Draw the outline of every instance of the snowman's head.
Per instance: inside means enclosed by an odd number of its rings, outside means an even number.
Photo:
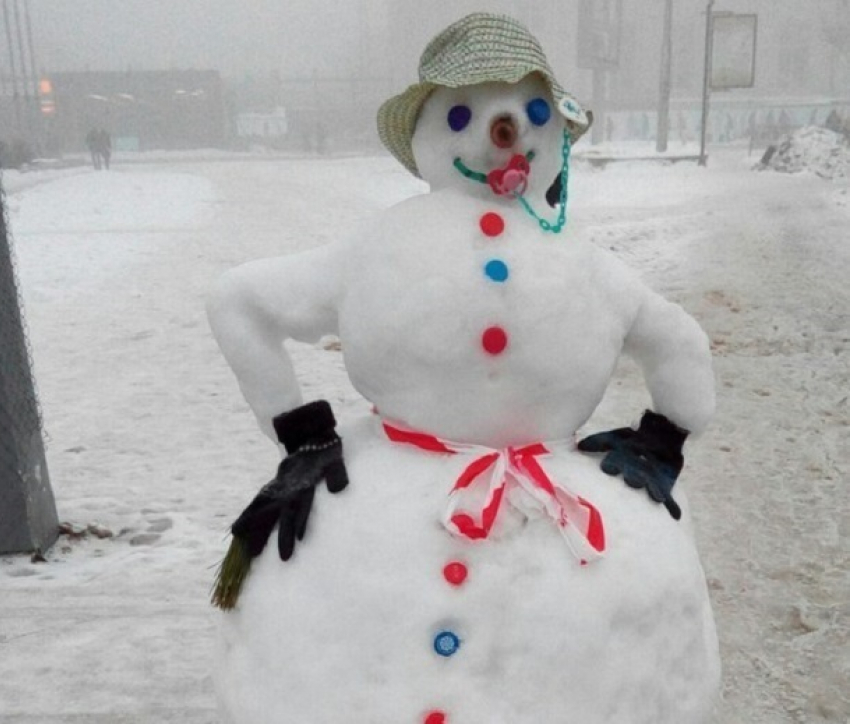
[[[406,168],[438,188],[454,186],[504,168],[507,177],[511,177],[510,161],[523,165],[523,156],[534,150],[527,181],[528,193],[544,193],[561,166],[564,133],[572,144],[589,128],[592,116],[558,83],[538,41],[523,25],[506,15],[479,12],[466,16],[439,33],[426,47],[419,62],[419,82],[383,104],[378,113],[378,129],[382,142]],[[463,186],[472,193],[487,193],[486,189]],[[454,162],[460,158],[460,172]]]
[[[495,172],[498,180],[509,185],[512,177],[521,177],[511,171],[512,166],[523,165],[518,156],[528,162],[522,173],[522,188],[517,190],[530,197],[541,197],[562,168],[565,123],[545,79],[537,74],[531,74],[516,83],[489,82],[458,88],[439,87],[432,92],[421,109],[412,139],[412,150],[420,176],[435,190],[453,187],[474,195],[491,196],[495,192],[489,184],[481,182],[481,177]]]

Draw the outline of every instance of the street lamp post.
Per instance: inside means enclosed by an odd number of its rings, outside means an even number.
[[[656,144],[656,151],[662,153],[667,151],[669,132],[669,117],[671,86],[672,40],[672,23],[673,5],[672,0],[666,0],[665,4],[660,76]]]
[[[703,86],[702,109],[701,128],[700,151],[698,164],[701,166],[706,166],[707,159],[706,154],[706,138],[709,109],[710,87],[712,64],[713,9],[715,0],[708,0],[706,11],[705,53]]]

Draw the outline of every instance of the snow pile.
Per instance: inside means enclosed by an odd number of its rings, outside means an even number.
[[[829,179],[850,177],[850,146],[844,136],[825,128],[814,126],[807,126],[797,130],[785,138],[776,148],[775,152],[759,165],[760,169],[769,168],[780,172],[793,173],[809,171],[823,178]]]

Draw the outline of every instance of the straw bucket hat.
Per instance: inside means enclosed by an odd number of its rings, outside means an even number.
[[[538,41],[523,25],[507,15],[478,12],[469,15],[452,24],[429,42],[422,54],[419,66],[419,83],[412,85],[404,92],[388,100],[379,108],[377,120],[379,135],[383,144],[413,175],[419,175],[412,149],[411,142],[421,108],[433,90],[439,86],[454,88],[494,81],[516,83],[531,73],[537,73],[546,81],[573,143],[591,126],[592,117],[557,81]]]

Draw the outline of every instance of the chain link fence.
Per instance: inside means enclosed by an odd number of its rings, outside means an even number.
[[[41,416],[36,396],[16,277],[13,252],[2,179],[0,174],[0,553],[47,549],[56,537],[57,516],[43,451]]]

